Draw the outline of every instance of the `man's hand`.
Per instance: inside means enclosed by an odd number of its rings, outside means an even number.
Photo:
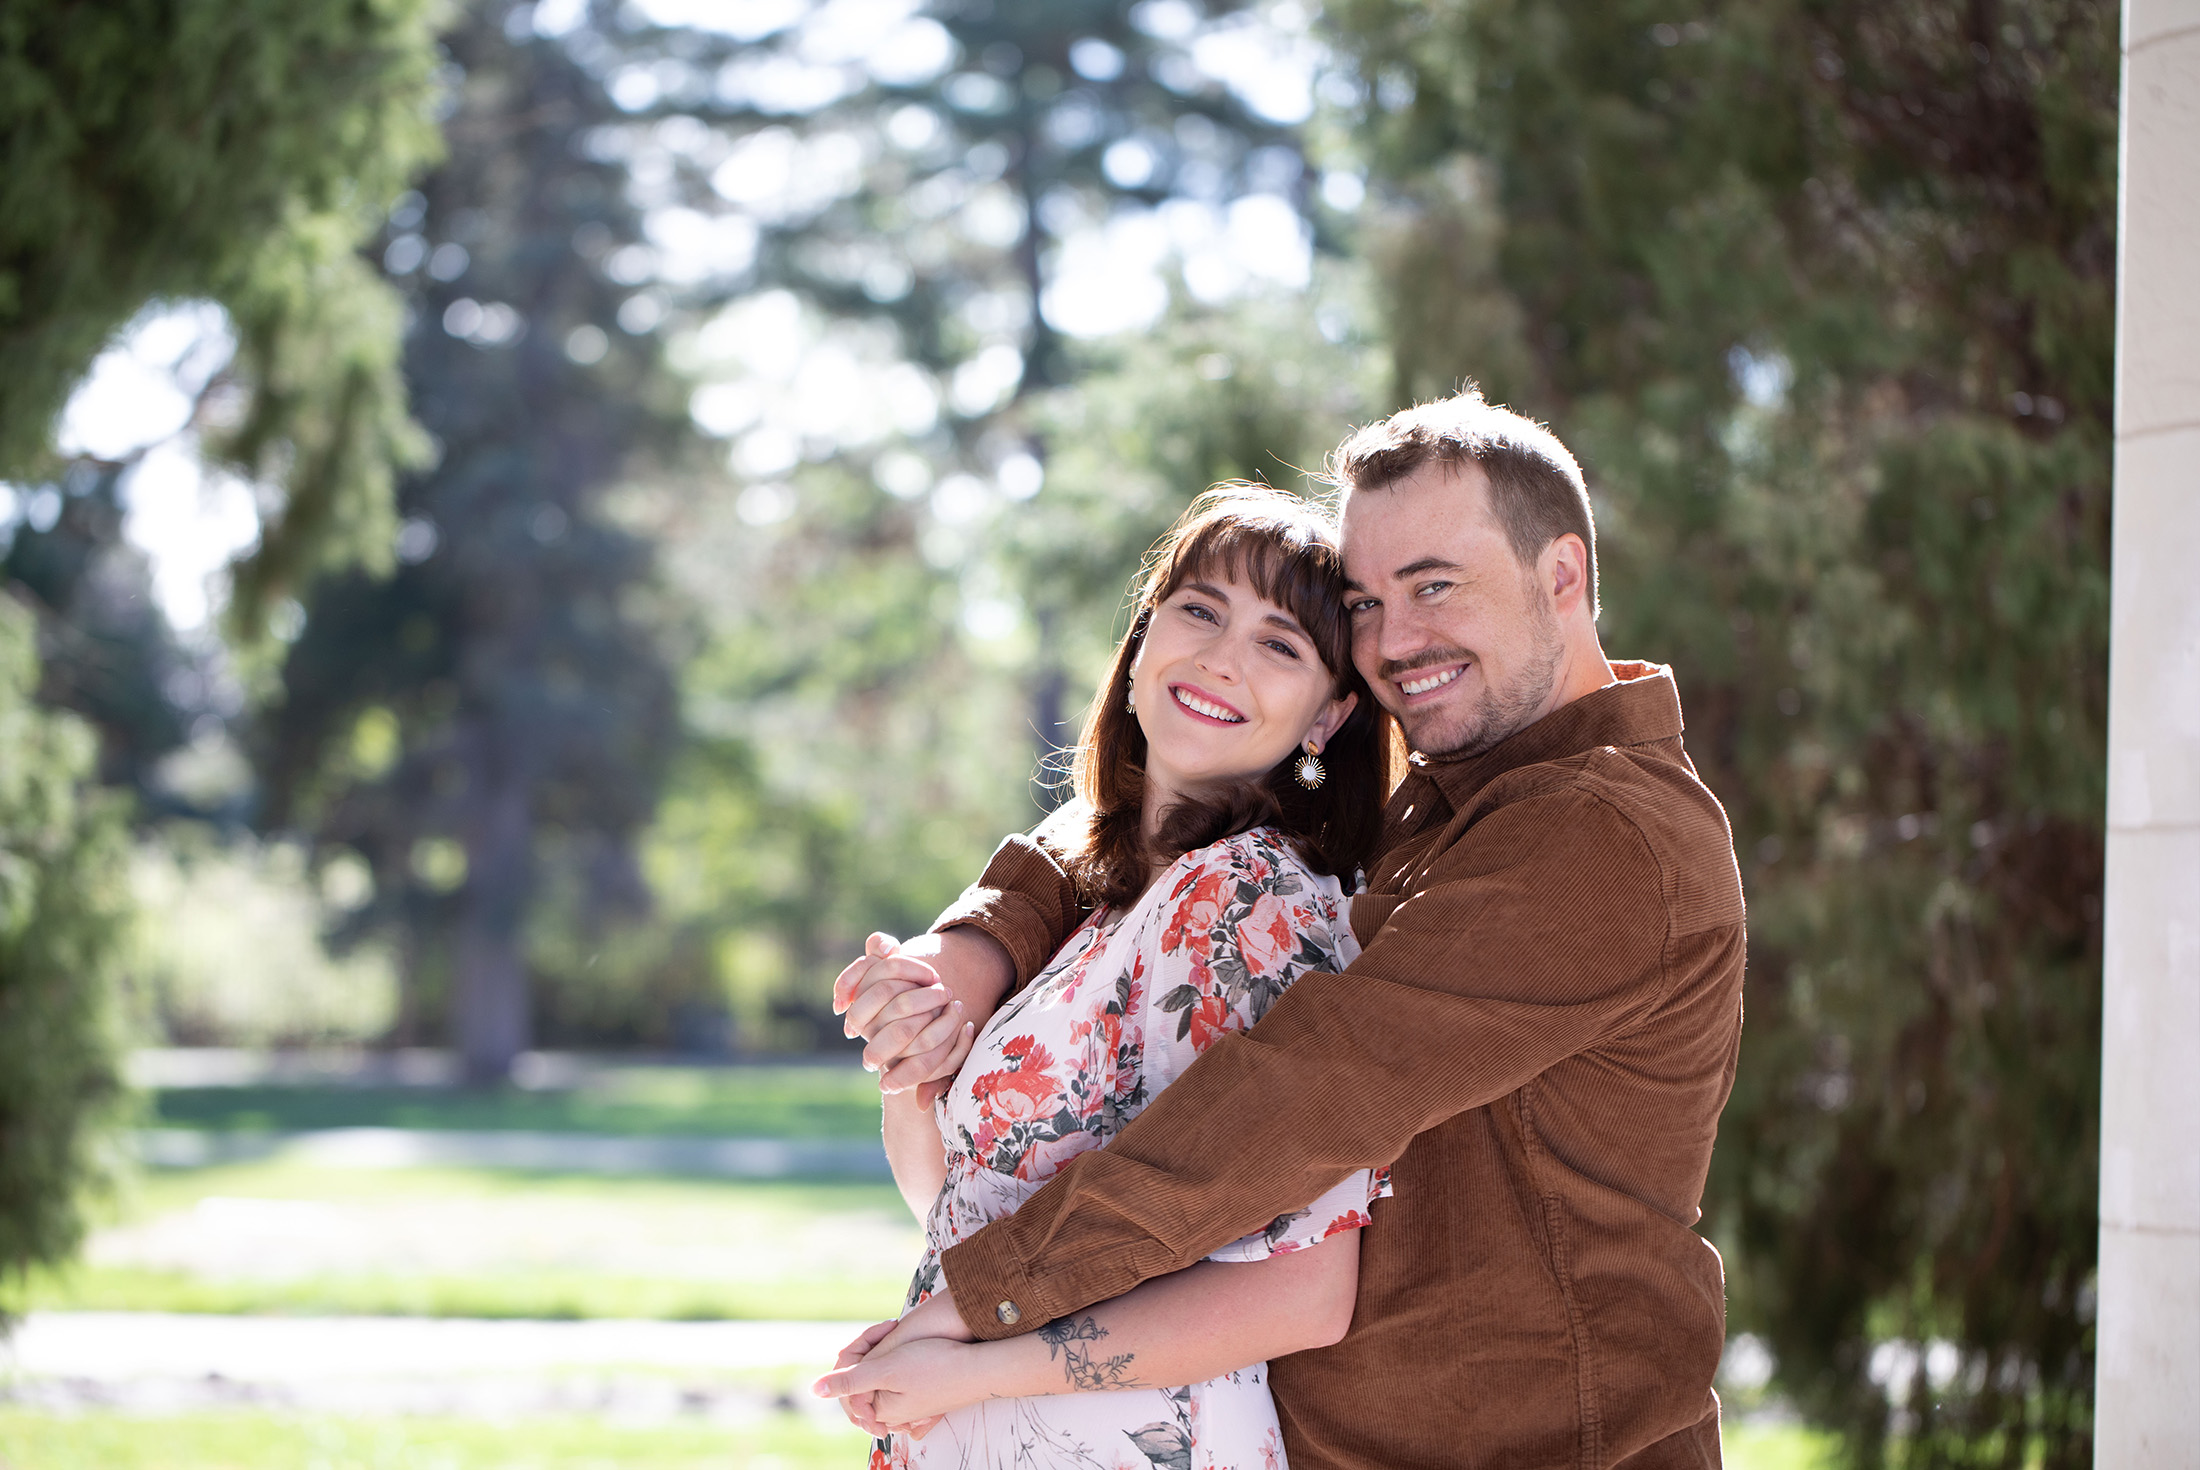
[[[812,1389],[818,1396],[841,1398],[851,1420],[878,1434],[899,1427],[920,1437],[941,1415],[989,1396],[982,1380],[978,1349],[971,1344],[933,1337],[919,1339],[894,1350],[876,1349],[854,1365],[819,1378]],[[852,1405],[860,1398],[870,1401],[860,1417]]]
[[[867,943],[865,956],[846,968],[834,985],[834,1006],[846,1016],[845,1033],[866,1038],[864,1066],[881,1073],[881,1089],[892,1094],[916,1088],[919,1103],[933,1102],[959,1069],[975,1034],[975,1021],[991,1013],[1014,980],[1014,967],[1005,950],[983,931],[963,926],[898,943],[890,936],[875,933]]]
[[[986,1395],[969,1381],[974,1361],[953,1351],[976,1341],[954,1306],[951,1291],[943,1285],[939,1292],[913,1308],[897,1322],[882,1322],[862,1332],[836,1359],[836,1373],[820,1378],[813,1387],[818,1396],[839,1398],[850,1421],[870,1433],[883,1436],[893,1428],[904,1428],[921,1438],[941,1414]],[[872,1369],[860,1382],[849,1376],[856,1368]]]
[[[853,1425],[876,1437],[884,1436],[889,1430],[877,1417],[873,1394],[865,1391],[830,1395],[838,1398],[844,1414]],[[875,1324],[866,1329],[841,1350],[835,1361],[836,1371],[849,1369],[863,1361],[875,1347],[897,1324],[892,1319]],[[827,1396],[822,1391],[822,1378],[817,1386],[820,1396]]]
[[[845,1013],[844,1033],[867,1038],[863,1065],[882,1074],[881,1090],[896,1094],[920,1082],[954,1074],[976,1028],[965,1023],[963,1005],[941,981],[926,952],[937,954],[936,936],[923,936],[905,946],[886,934],[874,934],[867,940],[865,957],[846,968],[835,984],[834,1008]]]

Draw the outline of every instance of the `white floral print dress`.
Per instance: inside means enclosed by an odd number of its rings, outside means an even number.
[[[1103,1146],[1220,1035],[1251,1026],[1301,973],[1340,970],[1357,955],[1339,882],[1314,873],[1278,834],[1262,827],[1184,855],[1129,908],[1099,911],[1071,936],[1045,968],[990,1019],[937,1110],[948,1173],[927,1221],[927,1245],[904,1310],[938,1289],[940,1253],[1015,1210],[1078,1153]],[[1120,1390],[989,1401],[951,1413],[921,1441],[900,1433],[874,1443],[870,1470],[980,1470],[1055,1466],[1094,1470],[1281,1470],[1286,1462],[1263,1363],[1201,1383],[1170,1389]],[[1300,1211],[1216,1252],[1210,1259],[1244,1262],[1310,1246],[1341,1230],[1365,1226],[1371,1201],[1389,1193],[1386,1172],[1360,1171]]]

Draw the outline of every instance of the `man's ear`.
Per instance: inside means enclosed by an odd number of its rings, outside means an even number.
[[[1545,592],[1552,597],[1555,610],[1563,615],[1586,603],[1588,591],[1588,560],[1586,547],[1578,535],[1568,532],[1553,539],[1540,558],[1539,579]]]
[[[1324,748],[1356,707],[1358,697],[1355,691],[1336,700],[1328,701],[1305,738],[1314,741],[1317,751]]]

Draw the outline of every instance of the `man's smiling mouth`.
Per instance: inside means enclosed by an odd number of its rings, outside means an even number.
[[[1457,679],[1464,670],[1464,666],[1457,666],[1412,678],[1398,680],[1398,688],[1409,697],[1416,696],[1441,687]]]
[[[1192,712],[1225,723],[1244,723],[1245,717],[1225,706],[1200,698],[1181,686],[1172,686],[1171,693],[1178,702]]]

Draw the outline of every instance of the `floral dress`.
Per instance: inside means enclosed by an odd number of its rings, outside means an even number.
[[[978,1036],[953,1088],[936,1104],[948,1173],[927,1221],[927,1247],[904,1310],[938,1290],[940,1253],[1011,1213],[1077,1154],[1102,1146],[1219,1036],[1251,1026],[1302,972],[1340,970],[1356,956],[1341,885],[1312,871],[1278,834],[1262,827],[1186,854],[1126,910],[1099,910],[1071,936],[1034,981],[1000,1009]],[[1082,1470],[1282,1470],[1285,1460],[1264,1362],[1207,1381],[1169,1389],[1115,1390],[989,1401],[952,1412],[921,1441],[900,1433],[874,1443],[871,1470],[988,1470],[992,1467],[1077,1467]],[[1303,1209],[1215,1252],[1209,1259],[1244,1262],[1310,1246],[1339,1231],[1365,1226],[1371,1201],[1389,1193],[1386,1173],[1359,1171]]]

